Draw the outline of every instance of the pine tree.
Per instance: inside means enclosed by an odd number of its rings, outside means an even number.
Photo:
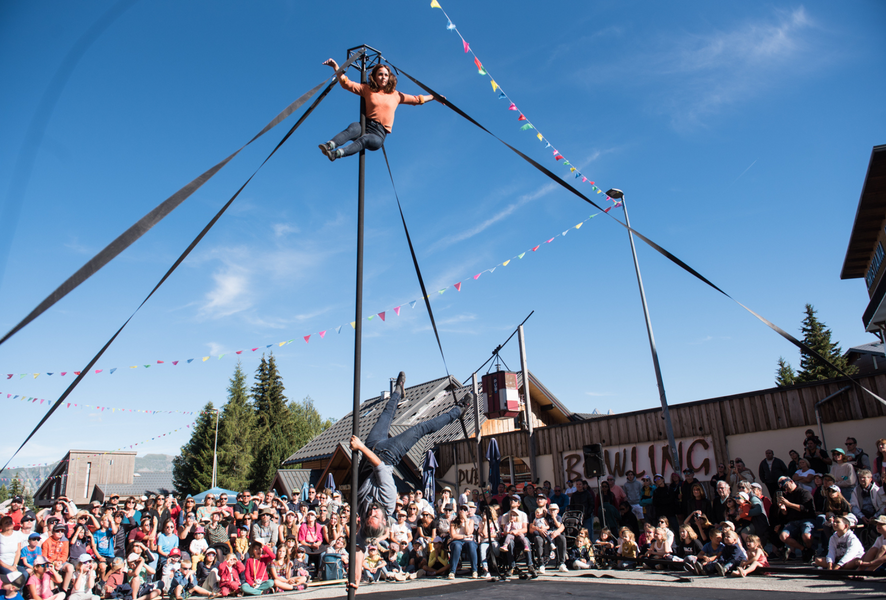
[[[790,363],[786,362],[784,358],[780,357],[778,361],[778,368],[776,374],[776,385],[779,387],[785,387],[793,385],[796,383],[796,375]]]
[[[208,402],[203,408],[194,426],[190,440],[186,445],[182,447],[180,455],[173,458],[173,481],[176,490],[183,494],[197,494],[211,487],[215,436],[216,413],[212,402]]]
[[[266,359],[262,356],[261,362],[256,371],[255,380],[251,392],[255,416],[255,437],[254,456],[250,477],[250,488],[254,491],[265,490],[270,483],[281,463],[292,449],[288,445],[287,432],[292,431],[291,414],[287,407],[282,378],[277,368],[273,353]]]
[[[290,454],[303,447],[318,435],[333,425],[333,419],[323,419],[322,415],[315,408],[313,399],[308,395],[300,402],[290,402],[289,409],[292,415],[293,428],[290,436],[291,448]]]
[[[24,484],[20,477],[20,474],[16,473],[10,485],[9,490],[9,497],[11,498],[19,495],[24,496],[25,488]]]
[[[224,488],[238,491],[247,489],[253,460],[253,448],[255,436],[255,415],[251,405],[244,372],[239,360],[228,387],[228,399],[221,413],[219,424],[218,465],[218,485]]]
[[[840,348],[836,342],[831,342],[831,331],[815,316],[816,312],[811,304],[806,304],[806,313],[801,330],[803,334],[805,344],[823,356],[846,373],[851,375],[857,372],[857,367],[849,365],[847,358],[843,356]],[[843,376],[840,372],[822,362],[813,356],[805,352],[801,352],[800,369],[796,376],[795,383],[801,383],[835,378]]]
[[[0,502],[4,502],[10,498],[9,488],[5,485],[7,484],[4,484],[0,485]]]

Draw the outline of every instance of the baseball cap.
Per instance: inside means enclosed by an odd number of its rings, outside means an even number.
[[[751,486],[753,488],[761,489],[762,491],[762,485],[758,483],[752,483]]]
[[[547,498],[547,496],[542,492],[540,492],[536,494],[536,498]]]
[[[91,506],[94,507],[98,507],[102,506],[102,502],[96,500],[91,502]]]
[[[873,522],[879,524],[886,525],[886,515],[881,515],[874,519],[873,518]]]
[[[201,526],[197,526],[195,529],[194,533],[197,534],[205,534],[205,531],[203,527]]]
[[[30,521],[35,521],[36,519],[34,515],[29,513],[27,513],[21,518],[21,522]]]
[[[748,501],[749,500],[749,496],[746,492],[742,491],[743,492],[739,492],[738,497],[744,500],[744,501]]]
[[[179,557],[181,556],[181,551],[177,548],[173,548],[168,553],[170,557],[176,556]]]
[[[24,586],[25,580],[24,576],[19,571],[15,570],[10,573],[6,574],[0,574],[0,582],[4,585],[12,585],[19,589]]]
[[[18,503],[24,503],[23,498],[21,495],[17,495],[12,498],[11,502]]]
[[[841,448],[838,447],[831,450],[831,454],[838,454],[836,453],[842,454],[846,454],[844,450]]]
[[[840,488],[836,485],[832,485],[827,488],[831,491],[835,491],[839,492],[840,490]]]
[[[49,564],[50,561],[45,558],[44,556],[40,555],[39,555],[34,558],[34,563],[33,561],[34,566],[44,565]]]
[[[67,526],[62,524],[58,524],[53,527],[53,531],[60,531],[64,532],[67,531]]]
[[[778,480],[778,485],[780,486],[784,483],[788,481],[791,481],[791,478],[786,476],[780,476]]]
[[[84,554],[81,554],[78,560],[78,562],[82,564],[83,563],[90,562],[93,560],[91,556],[86,553],[82,553]]]
[[[127,562],[135,562],[141,559],[140,555],[136,553],[130,553],[127,558]]]
[[[216,549],[212,548],[210,548],[206,550],[205,554],[207,554],[212,553],[217,555],[217,553]]]
[[[28,538],[29,540],[34,539],[40,539],[41,537],[41,535],[40,534],[35,532],[36,533],[31,533]]]

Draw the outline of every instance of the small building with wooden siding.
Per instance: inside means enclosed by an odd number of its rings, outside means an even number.
[[[35,505],[39,507],[49,507],[54,499],[63,495],[79,506],[92,502],[95,485],[133,485],[136,451],[117,451],[111,452],[80,450],[70,450],[34,494]]]
[[[876,451],[875,441],[886,436],[886,407],[845,378],[670,405],[675,437],[682,446],[681,454],[688,454],[689,463],[697,470],[696,478],[706,481],[715,473],[717,464],[741,457],[755,474],[766,449],[773,449],[778,457],[789,463],[789,449],[802,450],[805,429],[813,428],[830,447],[842,446],[846,435],[857,438],[859,446],[870,454]],[[599,415],[594,419],[550,425],[535,431],[540,481],[549,480],[555,485],[565,485],[569,460],[581,454],[583,445],[598,443],[603,445],[609,473],[614,471],[617,482],[624,482],[623,472],[641,458],[656,457],[652,463],[643,462],[667,478],[672,470],[663,418],[659,408],[612,415]],[[472,439],[442,442],[437,447],[438,472],[443,480],[456,481],[465,479],[463,471],[473,469],[475,443]],[[494,434],[503,458],[515,457],[528,461],[528,435],[524,430]],[[882,397],[886,397],[886,374],[858,378],[860,383]],[[484,457],[490,437],[484,437],[481,446]],[[489,465],[482,465],[485,483]],[[611,448],[618,448],[621,454],[613,457]],[[817,425],[816,406],[822,426]],[[686,464],[687,456],[681,456],[681,463]],[[572,476],[583,476],[574,470]]]

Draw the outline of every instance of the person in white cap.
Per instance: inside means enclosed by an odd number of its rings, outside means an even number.
[[[37,555],[33,563],[33,573],[27,581],[27,587],[31,600],[64,600],[65,596],[64,592],[54,593],[54,588],[58,587],[63,581],[63,577],[53,568],[52,564],[41,555]]]
[[[874,524],[879,535],[874,542],[861,559],[854,563],[847,563],[844,568],[868,571],[873,571],[882,568],[886,561],[886,515],[880,515],[870,522]]]
[[[79,557],[75,575],[73,582],[72,593],[68,596],[69,600],[99,600],[99,597],[90,591],[94,588],[96,578],[95,563],[89,554],[85,553]]]
[[[851,513],[845,516],[835,518],[833,522],[834,534],[830,537],[827,556],[815,559],[815,566],[830,570],[836,570],[847,567],[850,562],[854,566],[858,560],[862,559],[864,555],[864,549],[861,543],[850,528],[855,525],[855,517]]]

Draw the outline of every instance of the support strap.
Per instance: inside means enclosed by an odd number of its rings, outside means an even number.
[[[812,356],[836,371],[848,379],[855,385],[886,406],[886,400],[868,389],[847,373],[818,352],[732,297],[699,273],[683,261],[647,237],[619,220],[601,207],[592,200],[568,184],[548,169],[498,137],[447,99],[396,66],[392,65],[395,69],[456,113],[493,137],[549,178],[567,190],[603,212],[617,223],[638,237],[664,257],[707,285],[736,303],[795,346],[802,352]]]
[[[246,147],[275,127],[303,105],[326,84],[327,79],[308,91],[282,111],[247,143],[183,187],[156,207],[128,229],[92,258],[48,296],[23,319],[3,336],[0,340],[1,345],[36,318],[106,265],[151,229],[201,187]],[[345,71],[365,51],[361,50],[353,55],[335,72],[331,86],[336,82],[336,77]]]
[[[448,377],[450,376],[437,327],[436,326],[434,316],[429,299],[411,239],[405,219],[401,204],[397,193],[390,166],[384,145],[381,145],[394,192],[411,255],[416,273],[429,316],[446,372]]]
[[[130,316],[82,370],[76,378],[42,418],[36,426],[2,468],[0,474],[4,471],[12,460],[29,441],[72,392],[141,308],[178,267],[205,236],[260,170],[276,152],[300,126],[326,96],[337,83],[334,79],[300,118],[247,180],[207,224],[174,263]]]

